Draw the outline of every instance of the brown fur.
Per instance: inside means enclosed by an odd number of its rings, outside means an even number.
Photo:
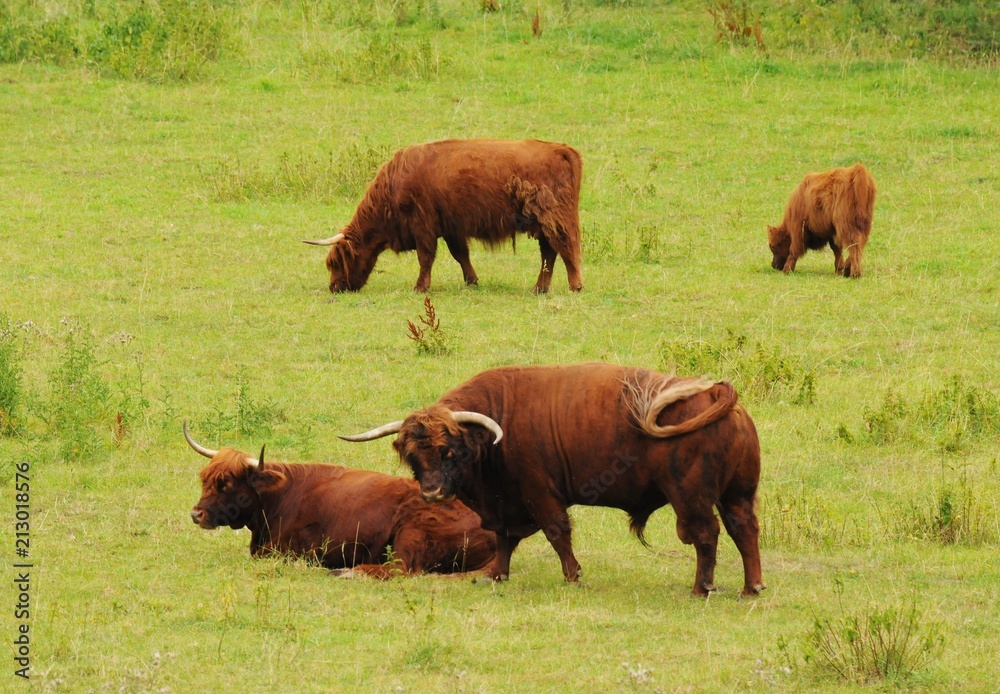
[[[436,404],[407,417],[393,446],[411,468],[425,495],[455,495],[482,517],[483,527],[497,532],[498,556],[489,571],[496,580],[508,577],[511,555],[520,540],[541,529],[560,557],[566,580],[576,581],[581,568],[573,553],[567,508],[575,504],[618,507],[630,513],[632,528],[640,538],[647,519],[657,509],[670,503],[676,512],[678,537],[695,548],[699,559],[693,593],[704,594],[712,590],[719,523],[713,508],[718,510],[743,559],[745,596],[763,590],[754,503],[760,469],[760,452],[755,426],[728,383],[705,384],[692,379],[680,379],[640,369],[597,363],[562,366],[508,367],[485,371],[442,396]],[[494,445],[493,434],[479,425],[457,425],[447,410],[480,412],[499,422],[505,435]]]
[[[792,194],[785,211],[782,223],[778,227],[768,226],[769,245],[772,252],[772,267],[788,273],[794,271],[797,260],[809,249],[818,250],[829,244],[835,255],[835,272],[846,277],[860,278],[862,254],[870,234],[876,190],[874,181],[868,170],[860,163],[848,168],[838,168],[822,173],[809,174]],[[848,251],[849,255],[845,262],[842,253]]]
[[[206,530],[225,525],[235,528],[250,527],[252,556],[272,551],[311,558],[332,569],[351,568],[358,572],[385,578],[397,573],[477,571],[494,560],[497,542],[493,533],[481,529],[479,517],[458,501],[432,505],[422,500],[417,483],[409,479],[326,464],[304,465],[266,462],[261,470],[248,464],[246,454],[224,447],[201,472],[202,496],[191,512],[193,521]]]
[[[414,290],[427,291],[439,238],[444,238],[449,251],[462,268],[466,284],[478,284],[478,278],[469,260],[468,242],[471,237],[495,248],[521,231],[539,240],[543,264],[534,291],[547,292],[557,253],[566,265],[571,290],[582,289],[582,259],[578,212],[582,165],[579,153],[568,145],[534,140],[512,141],[490,140],[448,140],[407,147],[395,153],[391,160],[382,166],[367,189],[350,223],[342,230],[345,238],[331,247],[327,257],[331,292],[359,290],[366,284],[380,254],[388,248],[397,253],[416,249],[421,270]]]

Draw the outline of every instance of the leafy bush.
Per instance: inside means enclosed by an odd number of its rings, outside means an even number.
[[[960,544],[970,546],[982,546],[1000,542],[1000,516],[995,504],[979,485],[974,487],[969,484],[967,475],[964,470],[957,480],[943,480],[938,489],[934,491],[930,499],[919,502],[911,502],[908,506],[901,508],[897,515],[899,534],[903,538],[920,540],[943,544]]]
[[[67,460],[76,460],[89,456],[99,448],[102,442],[102,435],[110,431],[114,410],[110,389],[99,371],[100,363],[95,353],[93,338],[83,325],[71,319],[63,319],[62,323],[66,328],[62,357],[58,365],[50,374],[50,399],[48,413],[50,426],[60,441],[60,455]]]
[[[230,21],[228,10],[210,3],[193,0],[161,0],[157,3],[142,1],[124,9],[120,17],[106,23],[99,35],[89,43],[88,57],[101,68],[109,70],[119,76],[154,81],[190,79],[198,75],[205,63],[218,58],[230,36]]]
[[[77,57],[81,52],[75,25],[68,15],[50,19],[24,12],[17,12],[6,2],[0,1],[0,63],[10,63],[28,60],[61,64]]]
[[[958,453],[971,442],[1000,432],[1000,396],[980,386],[968,384],[959,376],[952,376],[942,388],[926,390],[918,397],[904,398],[891,388],[887,389],[880,407],[865,406],[862,411],[864,430],[858,438],[877,445],[888,444],[908,440],[919,442],[929,438],[944,453]],[[841,431],[841,438],[850,442],[851,436]]]
[[[983,0],[913,0],[909,2],[890,0],[778,0],[774,4],[771,16],[775,34],[782,36],[787,44],[822,49],[832,44],[850,45],[859,41],[918,55],[957,55],[988,58],[1000,53],[1000,4]]]
[[[258,402],[251,396],[246,367],[240,367],[237,372],[237,388],[233,398],[231,410],[224,405],[216,405],[210,414],[201,421],[200,428],[208,433],[215,440],[220,440],[234,433],[245,438],[254,438],[271,434],[273,424],[284,419],[284,414],[271,398]]]
[[[744,335],[727,329],[727,336],[718,342],[684,339],[667,341],[662,348],[662,362],[665,369],[684,376],[706,376],[731,381],[743,398],[761,400],[784,394],[797,404],[809,405],[815,403],[815,376],[799,362],[782,354],[779,347],[766,345],[758,341],[753,343]]]
[[[808,641],[810,648],[805,659],[847,681],[866,683],[883,680],[904,681],[941,654],[944,646],[942,627],[939,623],[925,621],[915,604],[905,607],[874,607],[857,614],[842,614],[837,617],[816,617]]]
[[[0,314],[0,437],[16,433],[20,427],[19,414],[23,392],[23,373],[22,362],[23,351],[19,343],[17,329],[6,314]]]

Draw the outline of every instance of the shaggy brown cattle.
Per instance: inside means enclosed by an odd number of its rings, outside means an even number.
[[[311,465],[264,462],[263,455],[257,460],[228,447],[216,452],[198,445],[190,436],[185,425],[183,434],[193,449],[212,460],[201,472],[202,496],[191,512],[192,520],[205,530],[227,525],[234,529],[251,528],[250,550],[253,557],[273,551],[311,558],[332,569],[351,568],[356,572],[387,578],[395,571],[450,573],[482,569],[495,559],[496,539],[493,533],[481,529],[479,517],[458,501],[442,505],[430,505],[421,498],[418,485],[413,480],[326,464]]]
[[[780,225],[768,227],[769,245],[773,255],[772,267],[788,273],[794,271],[797,259],[804,255],[807,249],[818,250],[829,244],[835,254],[835,273],[854,278],[860,277],[862,254],[870,233],[876,190],[873,178],[863,165],[857,164],[849,168],[838,168],[822,173],[808,174],[792,194]],[[849,256],[845,262],[842,254],[849,251]]]
[[[560,557],[566,581],[576,581],[581,570],[572,550],[568,506],[580,504],[620,508],[631,514],[631,528],[641,540],[649,515],[668,503],[676,511],[678,535],[682,542],[696,546],[697,570],[693,592],[704,595],[713,590],[719,523],[712,507],[718,508],[726,528],[743,557],[745,596],[763,590],[754,503],[761,465],[756,429],[730,384],[672,377],[641,369],[597,363],[564,366],[505,367],[486,371],[442,396],[437,403],[406,418],[346,440],[363,441],[399,432],[393,447],[413,471],[425,500],[447,500],[455,495],[481,516],[484,527],[498,533],[498,557],[488,572],[497,580],[507,579],[511,554],[521,540],[541,529]]]
[[[475,285],[479,279],[469,260],[468,240],[475,237],[489,246],[497,246],[521,231],[538,240],[543,264],[534,291],[548,292],[557,253],[565,261],[571,290],[582,289],[582,259],[578,212],[582,165],[579,153],[568,145],[534,140],[512,141],[490,140],[447,140],[408,147],[397,152],[380,170],[369,185],[350,223],[332,238],[304,243],[331,246],[326,263],[331,275],[330,292],[357,291],[366,284],[380,254],[388,248],[397,253],[416,249],[421,270],[414,291],[428,291],[438,238],[443,238],[452,256],[461,265],[466,284]]]

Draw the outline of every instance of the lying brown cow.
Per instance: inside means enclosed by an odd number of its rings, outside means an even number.
[[[571,291],[582,289],[582,259],[578,212],[582,165],[579,153],[569,145],[533,140],[513,141],[491,140],[447,140],[408,147],[397,152],[380,170],[369,185],[350,223],[334,237],[305,243],[331,246],[326,262],[331,275],[330,292],[357,291],[366,284],[380,254],[387,249],[399,252],[417,250],[420,272],[414,291],[428,291],[438,239],[443,237],[452,256],[461,265],[466,284],[477,285],[478,277],[470,262],[468,242],[471,237],[495,247],[522,231],[539,241],[542,263],[534,292],[548,292],[557,253],[565,262]]]
[[[860,277],[862,254],[870,234],[876,190],[873,178],[863,165],[857,164],[849,168],[838,168],[822,173],[808,174],[792,194],[780,225],[768,227],[769,245],[773,255],[771,268],[784,270],[785,274],[794,271],[797,259],[804,255],[807,249],[818,250],[829,244],[835,255],[835,270],[837,274],[854,278]],[[845,262],[842,255],[844,250],[850,254]]]
[[[205,530],[227,525],[234,529],[251,528],[251,555],[255,556],[274,551],[312,558],[331,569],[352,568],[357,572],[387,578],[395,571],[448,573],[481,570],[495,559],[496,539],[493,533],[481,529],[479,517],[458,501],[436,506],[422,500],[416,481],[337,465],[265,463],[262,449],[259,461],[229,447],[218,451],[203,448],[190,437],[185,424],[184,436],[194,450],[212,460],[201,472],[202,496],[191,512],[192,520]]]
[[[363,441],[399,432],[393,447],[414,472],[425,500],[442,501],[456,496],[481,516],[484,527],[498,533],[498,555],[489,572],[495,580],[507,579],[511,554],[521,540],[541,529],[559,555],[566,580],[576,581],[581,570],[572,550],[568,507],[577,504],[614,507],[630,513],[632,529],[640,539],[650,514],[669,503],[677,514],[677,533],[682,542],[696,546],[697,570],[693,593],[703,595],[713,590],[719,524],[712,507],[717,508],[744,561],[744,595],[755,595],[763,589],[754,502],[760,472],[760,452],[755,426],[729,383],[676,378],[641,369],[596,363],[566,366],[505,367],[486,371],[442,396],[437,403],[406,418],[346,440]]]

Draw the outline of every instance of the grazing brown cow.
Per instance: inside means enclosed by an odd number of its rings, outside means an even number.
[[[510,558],[519,541],[541,529],[560,557],[566,581],[576,581],[581,570],[572,550],[568,507],[577,504],[621,508],[630,514],[632,531],[642,540],[645,523],[655,510],[669,503],[676,510],[678,538],[697,549],[697,570],[693,592],[702,596],[713,590],[719,523],[712,507],[718,508],[725,526],[743,558],[746,597],[763,590],[754,504],[760,469],[759,443],[754,425],[730,384],[672,377],[641,369],[598,363],[585,363],[566,366],[505,367],[486,371],[440,397],[437,403],[403,419],[346,440],[363,441],[399,432],[393,447],[414,472],[425,499],[436,501],[457,497],[482,516],[483,527],[498,533],[498,557],[488,571],[496,581],[508,578]]]
[[[804,255],[807,249],[818,250],[829,244],[835,255],[835,272],[846,277],[860,278],[862,254],[870,234],[876,190],[874,181],[868,170],[860,163],[848,168],[837,168],[826,172],[808,174],[792,194],[780,225],[768,227],[769,245],[773,255],[771,268],[784,270],[785,274],[794,271],[797,259]],[[845,262],[842,255],[844,250],[850,254]]]
[[[496,551],[495,535],[481,528],[479,517],[458,501],[441,505],[431,505],[422,499],[416,481],[337,465],[264,462],[263,455],[257,460],[228,447],[216,452],[198,445],[183,427],[190,447],[212,460],[201,472],[202,496],[191,512],[192,520],[205,530],[227,525],[234,529],[251,528],[251,554],[255,556],[274,551],[312,558],[331,569],[352,568],[356,572],[386,578],[399,571],[409,574],[423,572],[448,573],[481,570],[494,560]]]
[[[469,260],[468,239],[473,238],[495,247],[522,231],[539,240],[542,264],[534,292],[548,292],[557,253],[566,265],[571,290],[582,290],[582,259],[578,212],[582,165],[579,153],[569,145],[534,140],[512,141],[484,140],[448,140],[411,146],[396,152],[390,161],[383,165],[370,183],[349,224],[332,238],[304,243],[331,246],[326,262],[331,275],[330,292],[357,291],[366,284],[380,254],[388,248],[398,253],[416,249],[421,272],[413,290],[423,292],[429,289],[438,239],[443,237],[452,256],[461,266],[466,284],[475,285],[479,279]]]

